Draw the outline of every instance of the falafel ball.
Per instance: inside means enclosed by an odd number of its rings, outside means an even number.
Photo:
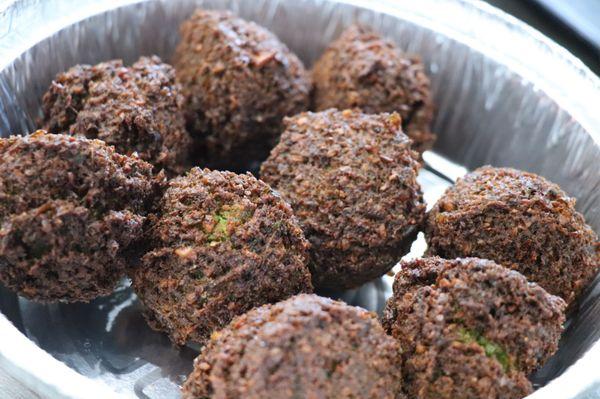
[[[213,11],[198,9],[181,27],[181,40],[176,50],[173,61],[186,98],[188,129],[201,142],[198,156],[203,166],[214,168],[230,168],[236,170],[251,168],[266,158],[282,132],[282,117],[307,110],[309,105],[310,84],[308,75],[302,63],[273,33],[255,23],[243,20],[226,11]]]
[[[152,177],[152,165],[135,158],[115,153],[113,148],[100,141],[38,131],[29,136],[15,136],[0,140],[0,282],[25,297],[42,302],[62,301],[67,302],[88,301],[98,296],[109,294],[124,273],[126,262],[125,251],[129,245],[141,236],[146,213],[151,207],[161,185],[160,178]]]
[[[296,296],[273,305],[262,306],[234,319],[230,325],[214,335],[195,362],[195,368],[183,386],[183,398],[188,399],[211,398],[271,398],[276,399],[309,398],[337,399],[346,398],[378,398],[403,399],[400,348],[393,338],[386,335],[374,314],[363,309],[314,295],[303,295]]]
[[[572,303],[593,279],[600,269],[600,247],[596,233],[586,224],[583,216],[575,210],[575,200],[571,198],[556,185],[537,175],[508,168],[497,168],[486,166],[469,173],[448,190],[432,209],[427,217],[426,236],[429,247],[428,253],[447,258],[472,256],[489,259],[520,272],[530,280],[538,283],[552,294],[561,296],[568,304]]]
[[[307,243],[289,206],[267,185],[248,174],[242,175],[205,169],[193,168],[187,175],[172,179],[159,205],[158,215],[149,222],[149,244],[154,249],[143,256],[140,266],[132,272],[133,288],[146,307],[147,320],[153,328],[167,332],[174,344],[183,345],[189,340],[203,343],[213,331],[222,328],[234,317],[256,306],[280,300],[298,293],[312,291],[307,261]]]
[[[140,158],[155,165],[157,169],[164,168],[171,174],[182,173],[186,168],[192,141],[185,128],[183,101],[179,84],[175,82],[175,70],[155,57],[142,57],[130,67],[125,67],[121,60],[114,60],[94,65],[76,65],[65,72],[58,74],[43,98],[44,129],[54,133],[64,133],[102,140],[115,147],[118,152],[128,155],[136,152]]]
[[[430,128],[433,117],[433,106],[430,89],[430,82],[423,65],[418,57],[403,54],[394,43],[383,38],[368,27],[353,25],[344,31],[338,39],[331,43],[313,67],[312,76],[314,87],[313,97],[314,107],[318,111],[330,108],[346,109],[359,108],[367,113],[397,112],[401,115],[403,131],[413,140],[414,149],[421,153],[432,147],[436,137]]]
[[[398,340],[403,350],[403,371],[407,396],[417,398],[492,398],[503,399],[520,398],[533,391],[527,375],[542,365],[556,350],[563,324],[565,303],[558,297],[549,294],[535,283],[528,283],[525,277],[516,271],[505,268],[491,261],[474,258],[448,260],[435,257],[403,262],[401,271],[395,277],[393,292],[382,317],[384,328]]]
[[[425,206],[419,184],[416,180],[419,167],[418,154],[411,149],[411,141],[401,130],[400,117],[397,113],[372,115],[363,114],[358,110],[331,110],[315,113],[304,113],[285,120],[286,128],[279,143],[261,168],[261,177],[279,192],[290,203],[311,246],[310,266],[315,286],[322,288],[353,288],[384,274],[392,268],[408,250],[425,215]]]

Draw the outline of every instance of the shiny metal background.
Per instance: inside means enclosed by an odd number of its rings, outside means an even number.
[[[77,63],[95,63],[117,57],[129,64],[141,55],[158,54],[167,62],[178,39],[178,24],[198,6],[230,9],[271,29],[309,66],[346,25],[356,21],[371,25],[408,51],[420,54],[428,67],[438,110],[434,128],[439,137],[433,152],[424,154],[429,167],[419,176],[429,203],[433,202],[450,183],[438,174],[454,178],[479,165],[511,166],[541,174],[560,185],[578,200],[578,208],[597,232],[600,226],[600,80],[569,53],[518,21],[483,3],[464,0],[352,0],[338,1],[316,0],[145,0],[94,1],[90,0],[21,0],[0,4],[0,136],[30,132],[40,111],[41,97],[55,74]],[[26,301],[0,287],[0,355],[0,367],[45,397],[69,398],[120,397],[157,398],[178,398],[178,386],[191,368],[195,348],[173,349],[165,336],[151,331],[141,317],[139,304],[125,281],[112,296],[86,304],[44,306]],[[531,379],[541,387],[531,398],[579,398],[600,396],[600,343],[600,285],[598,281],[570,318],[558,353]],[[337,294],[352,303],[378,311],[391,290],[389,276],[354,291]],[[409,256],[417,256],[423,249],[423,241],[418,241]]]

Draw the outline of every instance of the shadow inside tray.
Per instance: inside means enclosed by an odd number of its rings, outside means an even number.
[[[583,356],[587,349],[591,347],[594,342],[600,339],[600,329],[596,328],[597,322],[600,318],[600,275],[598,275],[593,282],[581,296],[583,300],[569,311],[562,336],[559,342],[559,346],[557,352],[545,363],[543,367],[531,376],[530,379],[535,387],[543,386],[553,379],[559,376],[570,366]]]
[[[374,312],[380,315],[383,311],[387,299],[391,294],[391,287],[392,279],[383,277],[364,284],[357,288],[349,290],[341,290],[329,289],[317,290],[315,293],[322,296],[343,301],[350,305],[361,307]]]

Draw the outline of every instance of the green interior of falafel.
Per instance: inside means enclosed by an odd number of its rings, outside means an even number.
[[[487,357],[492,358],[499,362],[503,368],[504,372],[508,372],[512,367],[512,360],[508,354],[501,345],[492,341],[475,331],[462,327],[458,331],[459,341],[468,344],[475,343],[481,347],[482,347]]]
[[[243,206],[235,204],[234,205],[221,207],[212,217],[215,222],[207,238],[210,245],[229,240],[230,234],[234,231],[235,227],[240,225],[249,220],[253,213],[245,210]]]

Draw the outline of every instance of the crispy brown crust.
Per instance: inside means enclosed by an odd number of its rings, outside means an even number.
[[[388,333],[398,339],[403,350],[405,384],[409,397],[422,398],[520,398],[533,391],[526,375],[539,367],[555,352],[562,329],[565,304],[560,298],[549,294],[536,284],[530,283],[519,273],[498,265],[491,261],[472,258],[447,260],[435,257],[402,262],[402,268],[395,278],[393,295],[388,302],[382,318],[383,324]]]
[[[228,327],[215,334],[195,362],[195,368],[183,387],[183,398],[188,399],[211,398],[271,398],[275,399],[310,398],[336,399],[351,398],[376,398],[403,399],[400,360],[400,349],[396,342],[385,334],[373,314],[361,309],[314,295],[299,295],[273,305],[264,305],[236,318]]]
[[[156,328],[167,332],[175,344],[184,345],[188,340],[203,343],[214,330],[224,327],[235,316],[256,306],[277,301],[298,293],[312,291],[307,263],[308,244],[304,238],[290,207],[265,184],[248,174],[244,175],[193,168],[187,175],[172,180],[161,202],[158,216],[151,220],[148,241],[153,250],[143,257],[141,266],[132,272],[133,288],[147,308],[149,322]]]
[[[88,301],[98,296],[109,294],[124,272],[126,262],[124,250],[140,236],[146,213],[159,193],[161,181],[152,177],[152,166],[138,159],[116,154],[113,148],[100,141],[52,134],[39,131],[29,136],[0,139],[0,281],[23,296],[42,302],[67,301]]]
[[[189,129],[200,141],[199,162],[207,167],[241,169],[266,158],[282,131],[283,116],[295,114],[308,109],[310,86],[309,77],[302,63],[275,35],[259,25],[235,17],[229,12],[198,9],[181,27],[181,39],[173,59],[185,93]]]
[[[474,256],[490,259],[523,273],[529,280],[537,282],[551,293],[562,297],[568,303],[572,303],[600,270],[600,248],[597,235],[585,222],[583,216],[575,210],[575,200],[569,197],[556,185],[537,175],[508,168],[494,168],[489,166],[480,168],[461,179],[447,191],[430,212],[427,219],[426,236],[429,246],[428,253],[448,258]]]
[[[105,141],[108,145],[114,145],[118,152],[129,155],[136,151],[140,158],[153,164],[158,168],[166,168],[169,173],[181,173],[186,169],[191,145],[191,138],[185,129],[181,88],[175,81],[175,72],[172,67],[163,63],[158,57],[142,57],[130,67],[125,67],[120,59],[93,65],[77,65],[65,72],[57,75],[43,99],[44,120],[43,125],[45,129],[53,133],[67,133]]]
[[[291,205],[311,246],[311,270],[315,286],[331,288],[352,288],[386,273],[408,250],[424,217],[425,207],[419,185],[416,180],[419,165],[417,153],[411,150],[410,140],[401,132],[399,114],[366,115],[357,110],[329,110],[318,113],[304,113],[285,120],[286,128],[279,142],[261,168],[261,177],[279,191]]]
[[[433,116],[433,105],[431,97],[429,79],[425,73],[423,64],[418,57],[405,55],[390,41],[384,39],[368,27],[353,25],[344,31],[338,39],[331,43],[312,69],[314,88],[313,99],[316,110],[335,108],[341,109],[360,108],[366,113],[397,112],[401,115],[403,130],[413,141],[416,150],[421,152],[432,147],[435,137],[430,128]]]

